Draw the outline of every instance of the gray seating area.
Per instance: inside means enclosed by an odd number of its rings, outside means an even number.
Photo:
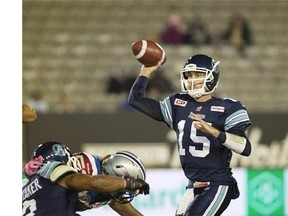
[[[255,43],[246,49],[246,57],[240,57],[234,48],[226,44],[218,44],[198,46],[186,45],[177,46],[169,45],[163,45],[167,55],[167,61],[165,65],[167,75],[178,88],[179,84],[179,72],[188,57],[197,53],[205,53],[220,61],[221,75],[219,87],[216,93],[220,96],[238,99],[252,112],[257,113],[266,112],[275,113],[288,111],[288,33],[288,1],[232,0],[228,1],[220,0],[186,1],[182,0],[176,1],[153,0],[148,1],[132,0],[110,0],[104,1],[92,0],[88,1],[74,0],[64,0],[60,1],[52,0],[23,0],[23,103],[28,97],[31,91],[39,89],[51,107],[51,112],[53,112],[62,94],[66,94],[75,112],[114,112],[119,110],[119,104],[126,98],[125,94],[106,94],[107,81],[112,72],[118,70],[130,72],[135,68],[135,78],[138,73],[137,68],[141,66],[132,55],[131,48],[132,42],[142,39],[156,39],[170,13],[177,13],[187,20],[195,14],[200,14],[215,33],[224,30],[231,14],[238,11],[247,17],[251,26]]]

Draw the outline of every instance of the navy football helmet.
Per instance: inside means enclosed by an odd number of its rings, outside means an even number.
[[[188,93],[191,97],[196,98],[198,98],[203,95],[212,93],[217,87],[219,80],[220,68],[219,70],[218,64],[220,63],[219,61],[215,62],[215,60],[208,56],[203,54],[198,54],[191,57],[186,61],[184,66],[181,72],[180,83],[181,81],[181,91],[185,93]],[[205,73],[205,76],[200,78],[189,78],[188,76],[188,72],[196,72]],[[202,87],[198,88],[193,87],[195,82],[202,82]]]
[[[119,151],[106,158],[103,159],[102,164],[103,173],[107,174],[108,175],[119,177],[125,179],[140,179],[145,180],[146,178],[146,173],[144,165],[139,157],[138,157],[134,154],[128,151]],[[125,189],[114,193],[112,193],[113,199],[118,202],[122,203],[126,203],[131,202],[138,194],[139,196],[139,191],[130,191]]]
[[[69,148],[65,145],[59,142],[55,141],[49,141],[39,145],[34,151],[32,154],[32,159],[38,158],[42,158],[43,164],[45,163],[54,162],[60,162],[64,164],[66,164],[74,168],[79,172],[82,170],[79,162],[77,158],[73,156]]]

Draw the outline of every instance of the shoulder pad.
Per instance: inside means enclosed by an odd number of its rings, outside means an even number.
[[[57,166],[53,171],[52,171],[50,175],[50,179],[52,182],[56,182],[60,180],[63,177],[68,174],[73,173],[77,173],[77,171],[71,167],[67,165],[63,165],[65,164]]]
[[[44,163],[40,166],[40,168],[37,172],[37,174],[44,178],[49,179],[51,173],[55,168],[56,167],[63,164],[62,162],[56,161],[52,161],[54,162],[48,161],[50,162]]]
[[[224,97],[223,100],[229,100],[233,102],[239,102],[239,101],[233,98],[230,98]]]

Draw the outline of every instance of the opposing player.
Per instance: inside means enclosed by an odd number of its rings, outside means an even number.
[[[146,87],[150,76],[161,64],[151,67],[142,66],[140,73],[131,89],[128,101],[131,106],[158,121],[164,122],[176,132],[179,151],[180,161],[184,172],[189,181],[186,191],[178,208],[176,214],[177,216],[220,215],[228,206],[231,200],[239,197],[239,190],[235,179],[232,174],[230,163],[232,155],[232,151],[245,156],[249,156],[251,152],[251,146],[250,142],[245,134],[246,130],[251,124],[246,108],[238,101],[231,99],[214,97],[212,94],[216,88],[219,80],[219,62],[214,61],[211,57],[201,54],[197,54],[188,59],[185,63],[180,75],[181,89],[180,93],[173,94],[161,101],[145,97]]]
[[[131,178],[135,179],[139,179],[146,180],[146,173],[144,165],[141,160],[141,159],[132,153],[127,151],[119,151],[114,154],[106,156],[102,158],[101,157],[84,152],[73,154],[78,160],[82,168],[82,173],[90,175],[97,175],[102,174],[119,177],[125,179]],[[125,216],[141,216],[142,214],[136,209],[132,206],[131,202],[135,197],[139,195],[139,191],[121,190],[113,193],[106,193],[94,191],[85,191],[79,192],[78,211],[84,211],[88,209],[97,208],[108,204],[112,209],[120,215]]]
[[[123,179],[118,177],[106,175],[101,175],[93,176],[81,173],[82,169],[77,158],[72,155],[68,147],[61,143],[53,141],[50,141],[39,145],[33,153],[32,159],[41,158],[42,162],[37,173],[29,177],[29,182],[22,187],[22,215],[43,215],[64,216],[76,215],[78,196],[78,191],[96,191],[104,193],[112,193],[124,190],[130,190],[135,193],[140,193],[149,194],[149,186],[143,179]]]

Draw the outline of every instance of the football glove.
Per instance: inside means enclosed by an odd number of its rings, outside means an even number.
[[[128,179],[124,180],[126,181],[126,189],[131,190],[139,190],[139,193],[141,194],[145,193],[143,194],[145,195],[149,194],[150,188],[149,184],[144,181],[145,180],[139,179]]]

